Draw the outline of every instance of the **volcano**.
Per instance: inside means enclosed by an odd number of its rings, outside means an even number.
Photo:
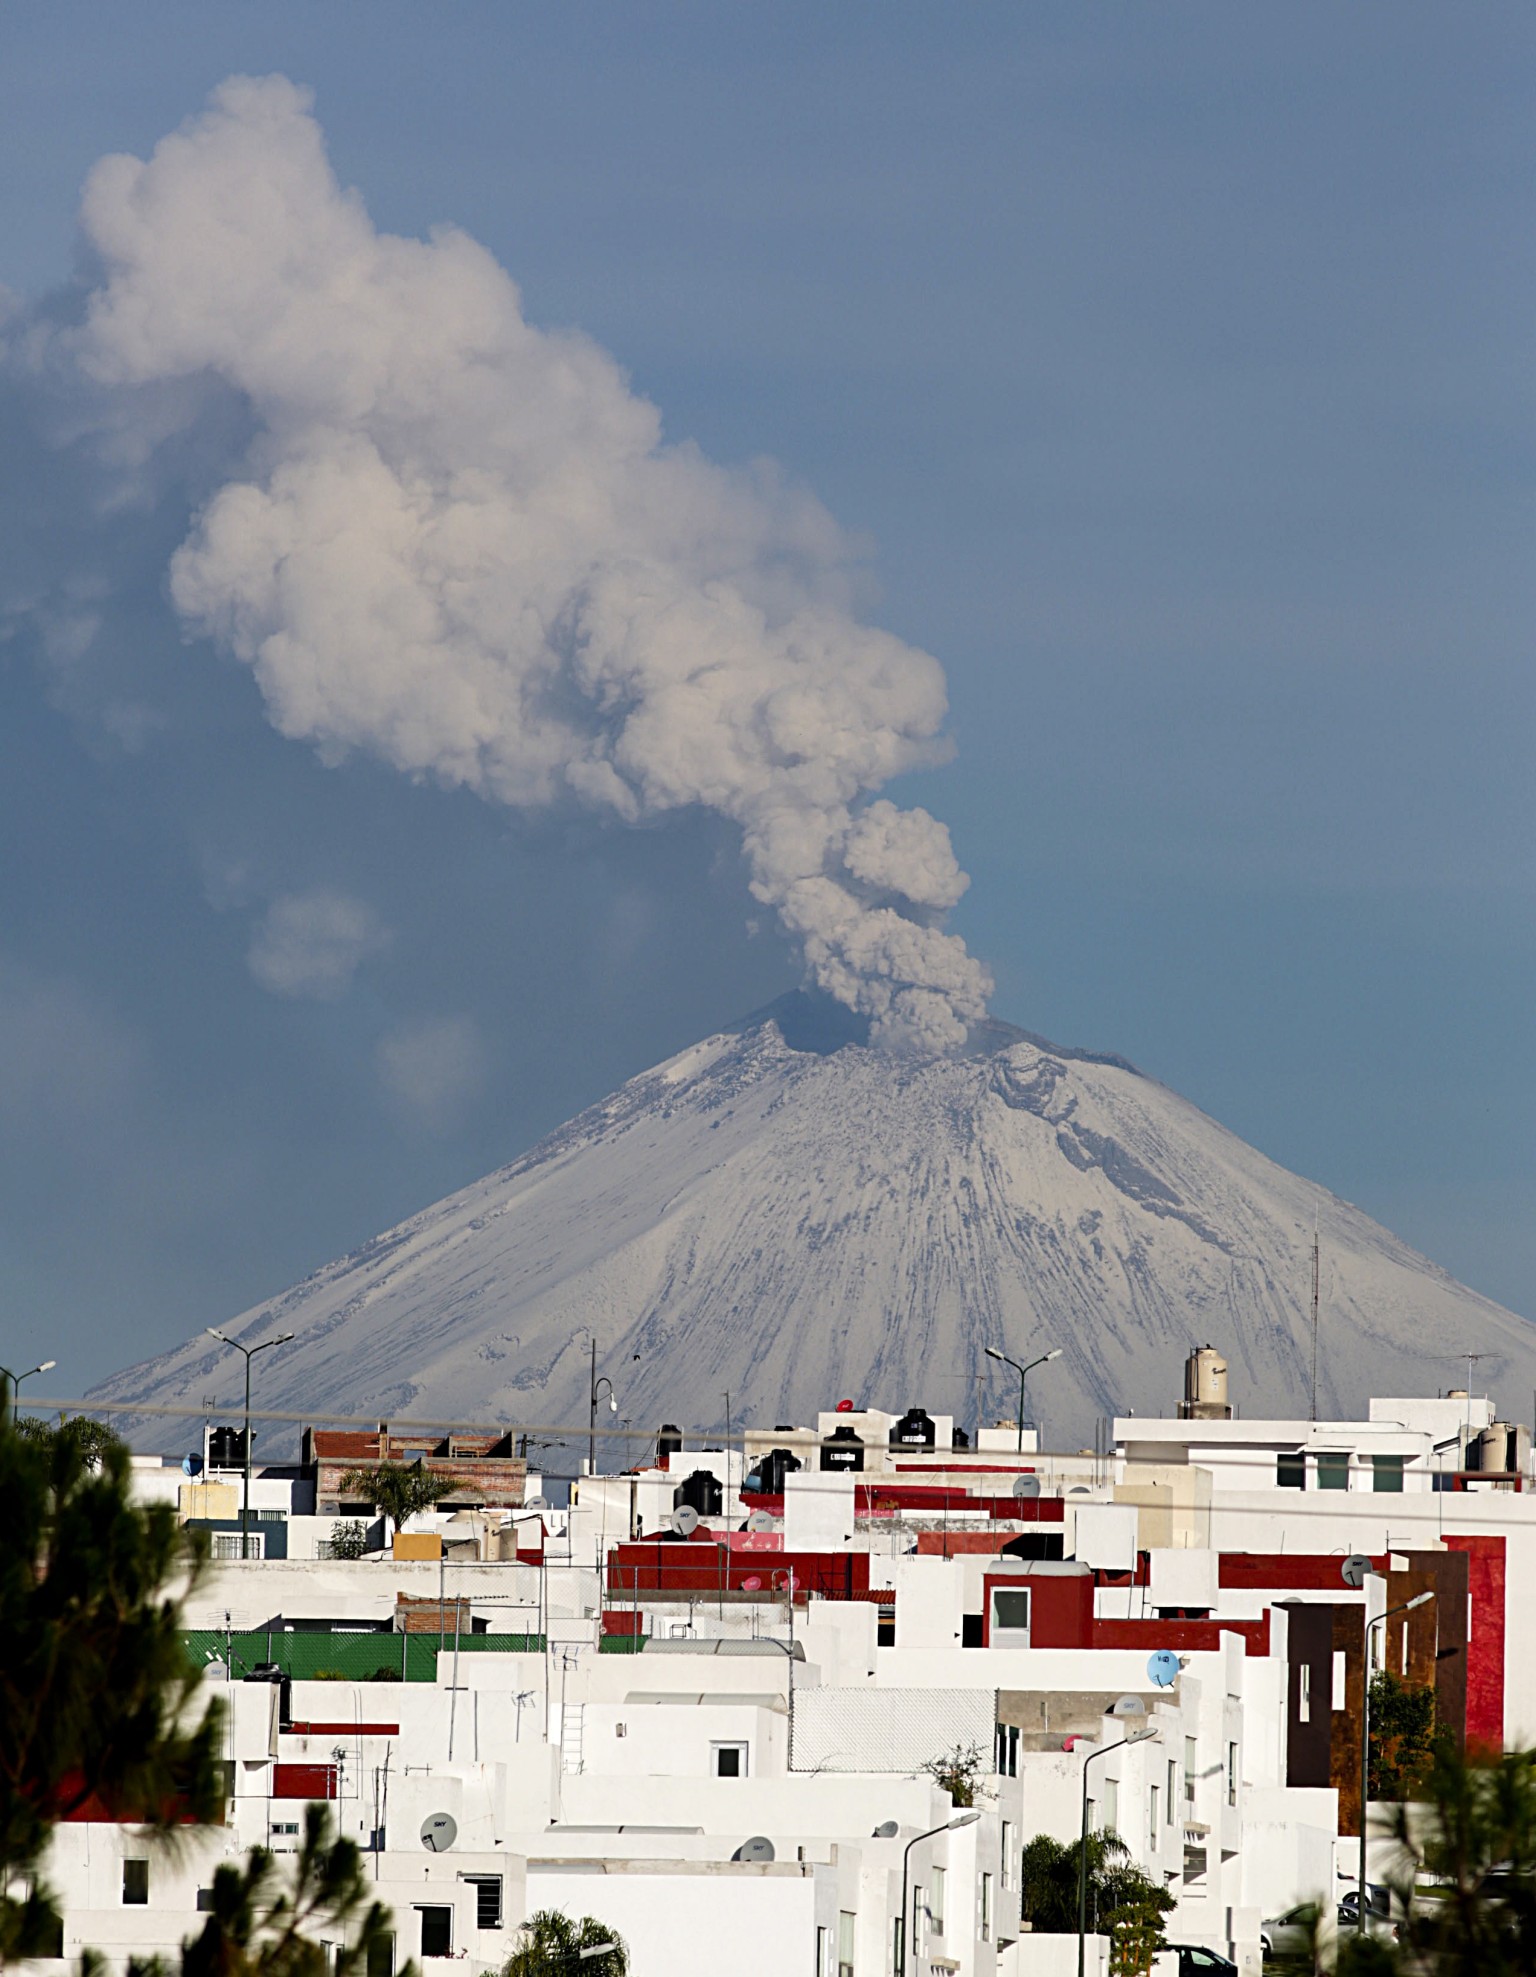
[[[915,1403],[967,1422],[1013,1412],[1012,1375],[984,1356],[989,1344],[1022,1361],[1059,1345],[1063,1356],[1034,1374],[1030,1398],[1046,1447],[1080,1447],[1101,1414],[1172,1411],[1189,1347],[1211,1341],[1228,1357],[1232,1401],[1244,1415],[1306,1415],[1310,1397],[1313,1227],[1320,1246],[1319,1413],[1358,1416],[1370,1395],[1435,1393],[1455,1381],[1458,1357],[1477,1351],[1491,1392],[1527,1395],[1536,1384],[1536,1327],[1463,1286],[1345,1201],[1279,1167],[1170,1090],[1117,1057],[1061,1047],[997,1022],[977,1026],[962,1054],[920,1059],[871,1048],[857,1019],[835,1006],[795,994],[632,1079],[509,1165],[429,1208],[234,1321],[242,1341],[295,1333],[263,1359],[259,1404],[274,1410],[507,1424],[586,1422],[591,1341],[638,1439],[664,1420],[706,1429],[731,1411],[737,1425],[806,1422],[840,1398],[899,1411]],[[106,1381],[93,1396],[130,1412],[134,1401],[198,1401],[230,1380],[227,1352],[203,1336]]]

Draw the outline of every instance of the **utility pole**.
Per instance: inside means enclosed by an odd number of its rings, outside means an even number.
[[[288,1341],[295,1335],[286,1334],[264,1341],[260,1345],[248,1347],[215,1328],[205,1328],[209,1335],[243,1354],[245,1359],[244,1431],[243,1436],[243,1489],[241,1519],[241,1558],[243,1562],[249,1557],[249,1507],[251,1476],[251,1361],[261,1351]]]
[[[1318,1221],[1315,1213],[1312,1253],[1311,1308],[1312,1347],[1310,1420],[1314,1422],[1318,1419],[1317,1404],[1318,1372],[1320,1261]]]

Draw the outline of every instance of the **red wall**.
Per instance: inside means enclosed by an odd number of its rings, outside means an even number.
[[[1506,1635],[1506,1545],[1503,1536],[1446,1536],[1443,1541],[1447,1549],[1467,1552],[1472,1617],[1467,1654],[1467,1704],[1466,1725],[1468,1749],[1501,1752],[1504,1744],[1504,1702]]]

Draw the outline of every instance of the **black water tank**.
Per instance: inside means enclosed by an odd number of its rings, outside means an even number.
[[[292,1721],[291,1702],[292,1679],[275,1663],[259,1663],[241,1679],[246,1682],[268,1682],[279,1687],[279,1726],[286,1730]]]
[[[836,1427],[822,1447],[820,1455],[820,1469],[824,1472],[861,1472],[864,1465],[864,1446],[861,1439],[849,1425]]]
[[[209,1463],[211,1467],[226,1469],[242,1467],[245,1459],[245,1440],[243,1432],[227,1425],[212,1429],[209,1439]]]
[[[672,1454],[681,1454],[683,1443],[681,1432],[674,1424],[663,1424],[657,1436],[656,1452],[658,1465],[665,1463]]]
[[[925,1409],[914,1406],[901,1418],[890,1433],[889,1446],[932,1450],[936,1443],[936,1429]]]
[[[953,1430],[952,1448],[957,1451],[969,1451],[971,1446],[969,1434],[962,1428],[957,1428]]]
[[[801,1461],[789,1449],[775,1448],[763,1457],[756,1473],[759,1479],[756,1486],[761,1493],[775,1496],[784,1494],[786,1474],[802,1469]]]
[[[689,1506],[701,1517],[719,1517],[723,1510],[723,1491],[718,1478],[709,1470],[695,1470],[674,1490],[674,1508]]]

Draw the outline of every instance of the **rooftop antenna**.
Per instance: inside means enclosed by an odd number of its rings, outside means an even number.
[[[1318,1375],[1320,1261],[1318,1212],[1315,1206],[1314,1215],[1314,1233],[1312,1249],[1311,1310],[1312,1344],[1310,1421],[1316,1422],[1318,1418],[1317,1401]]]

